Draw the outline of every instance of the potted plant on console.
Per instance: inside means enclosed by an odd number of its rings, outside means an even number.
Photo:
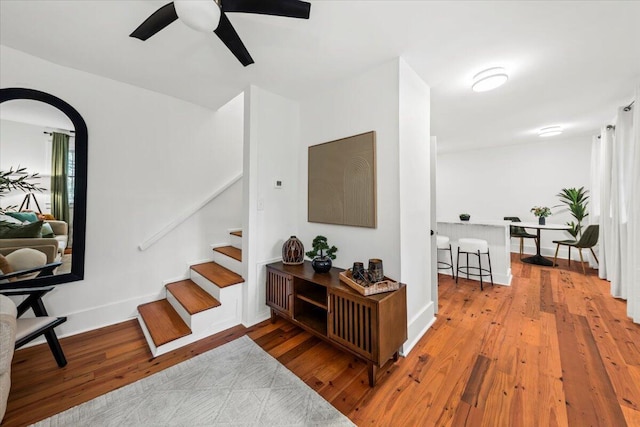
[[[312,259],[312,268],[318,273],[324,273],[329,271],[332,266],[332,260],[336,258],[335,254],[338,250],[337,247],[328,245],[326,237],[319,235],[314,238],[312,245],[313,249],[305,253],[308,257]]]

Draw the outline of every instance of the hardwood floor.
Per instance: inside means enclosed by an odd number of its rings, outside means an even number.
[[[461,279],[457,287],[449,276],[440,276],[440,311],[435,323],[407,357],[380,370],[376,387],[368,388],[366,364],[281,319],[272,324],[267,321],[248,329],[240,326],[152,360],[137,321],[130,321],[61,340],[70,364],[59,370],[46,345],[17,351],[13,362],[12,387],[3,426],[24,426],[154,373],[246,334],[360,426],[636,426],[640,426],[640,325],[633,324],[626,316],[626,304],[609,296],[609,283],[599,280],[593,269],[584,277],[577,262],[568,268],[565,260],[555,269],[522,264],[516,256],[512,260],[513,282],[511,287],[489,286],[481,292],[477,283]]]

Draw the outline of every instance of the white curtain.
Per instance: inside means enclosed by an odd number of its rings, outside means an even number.
[[[592,195],[592,222],[599,219],[600,227],[600,254],[599,277],[611,281],[611,294],[615,297],[627,300],[627,313],[636,323],[640,323],[640,199],[640,121],[639,106],[635,103],[631,108],[619,107],[614,126],[603,127],[598,144],[595,140],[592,152],[592,189],[599,190],[599,194]],[[635,100],[640,96],[640,85],[637,86]]]

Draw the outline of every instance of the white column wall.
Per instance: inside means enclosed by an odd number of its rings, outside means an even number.
[[[386,275],[407,283],[409,335],[405,352],[409,350],[433,319],[431,291],[429,279],[428,224],[429,218],[428,199],[414,203],[413,192],[424,192],[421,196],[428,195],[429,148],[429,89],[401,60],[395,59],[372,69],[352,79],[338,83],[331,89],[309,96],[301,102],[301,149],[299,153],[299,205],[300,237],[307,250],[316,234],[326,236],[330,245],[335,245],[339,248],[334,266],[349,268],[355,260],[366,262],[371,258],[382,258]],[[307,222],[307,196],[308,146],[318,144],[372,130],[376,130],[377,184],[377,228],[364,228]]]
[[[502,220],[506,216],[516,216],[526,222],[534,222],[538,220],[529,210],[534,206],[555,206],[561,204],[557,194],[564,188],[584,186],[588,190],[590,183],[591,137],[582,139],[558,139],[552,138],[536,143],[485,148],[473,150],[438,153],[437,192],[437,217],[443,219],[457,218],[460,213],[469,213],[473,219],[480,221]],[[571,238],[565,231],[545,231],[541,233],[543,255],[553,255],[556,246],[552,240]],[[573,218],[562,208],[554,208],[553,215],[547,218],[547,222],[564,224]],[[536,251],[533,239],[525,239],[525,252],[532,254]],[[519,241],[512,239],[512,252],[519,252]],[[566,257],[566,249],[561,248],[560,256]]]
[[[431,226],[431,205],[434,201],[431,195],[430,103],[430,87],[400,58],[399,63],[399,161],[400,227],[401,281],[407,284],[407,292],[409,339],[403,350],[406,355],[434,320],[435,310],[435,303],[432,299],[432,287],[437,288],[437,283],[432,281],[431,271],[432,267],[431,261],[432,253],[430,232]]]
[[[189,262],[211,258],[210,244],[228,239],[226,229],[240,226],[242,221],[242,186],[238,183],[143,253],[136,247],[191,206],[200,202],[230,178],[242,171],[243,97],[237,98],[217,112],[164,95],[52,63],[0,45],[0,87],[23,87],[41,90],[63,99],[79,111],[88,126],[88,190],[85,277],[83,281],[60,285],[46,297],[46,305],[51,315],[66,315],[69,320],[58,328],[62,335],[68,335],[122,321],[135,316],[137,305],[160,297],[163,293],[163,282],[168,279],[186,276]]]
[[[265,282],[265,264],[281,259],[282,244],[292,235],[297,234],[298,165],[297,161],[299,148],[299,105],[295,102],[252,85],[245,92],[244,191],[243,197],[245,206],[243,225],[243,260],[245,284],[243,323],[248,326],[265,319],[270,315],[266,305]],[[282,188],[275,188],[275,180],[281,180]]]

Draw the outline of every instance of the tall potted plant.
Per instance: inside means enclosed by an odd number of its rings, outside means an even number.
[[[26,171],[26,167],[21,167],[19,165],[15,171],[11,166],[8,171],[4,171],[0,170],[0,197],[2,197],[13,190],[19,189],[27,193],[35,191],[41,192],[46,189],[39,186],[39,182],[31,182],[29,181],[40,179],[40,177],[38,173],[31,174]],[[8,206],[5,208],[0,208],[0,214],[7,210],[15,209],[18,206]]]
[[[579,188],[564,188],[557,195],[560,199],[561,203],[565,204],[575,221],[566,222],[567,225],[571,227],[568,231],[576,240],[582,235],[582,221],[589,215],[587,209],[589,196],[587,195],[588,191],[584,189],[584,186]]]

